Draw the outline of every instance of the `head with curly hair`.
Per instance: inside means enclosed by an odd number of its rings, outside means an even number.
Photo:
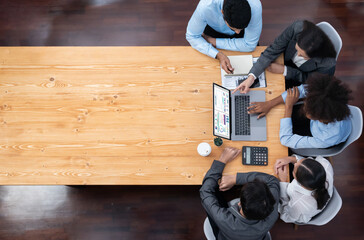
[[[352,91],[348,87],[348,86],[338,79],[333,76],[317,73],[313,73],[307,80],[305,88],[306,90],[306,97],[304,103],[304,109],[306,116],[310,119],[319,121],[327,124],[332,122],[339,121],[343,120],[350,116],[350,110],[347,104],[351,97],[350,95]]]

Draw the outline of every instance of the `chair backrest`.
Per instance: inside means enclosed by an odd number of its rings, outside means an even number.
[[[348,105],[351,113],[351,117],[350,117],[352,125],[352,129],[351,133],[348,138],[344,145],[344,147],[346,147],[356,140],[361,136],[363,128],[363,116],[361,111],[360,108],[356,107],[357,106]]]
[[[203,227],[205,236],[207,239],[208,240],[216,240],[216,238],[215,237],[210,223],[208,218],[207,216],[204,222],[204,226]]]
[[[327,205],[322,212],[317,215],[311,219],[308,223],[304,224],[298,223],[295,224],[302,225],[314,225],[321,226],[326,224],[334,218],[342,207],[342,200],[340,196],[335,187],[333,189],[333,194],[330,200]]]
[[[333,44],[337,54],[336,55],[336,61],[338,57],[342,47],[342,40],[340,36],[334,28],[327,22],[321,22],[316,25],[329,37],[329,38]]]
[[[303,156],[309,156],[314,157],[319,156],[323,156],[327,157],[334,156],[340,153],[348,146],[355,141],[361,136],[363,129],[363,116],[361,111],[360,108],[356,107],[357,106],[348,105],[349,108],[351,113],[350,120],[351,118],[352,129],[350,134],[347,140],[344,142],[332,147],[324,149],[309,148],[297,149],[291,149],[293,153]]]

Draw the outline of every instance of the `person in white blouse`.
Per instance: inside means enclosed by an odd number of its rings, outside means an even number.
[[[319,155],[316,159],[308,158],[304,158],[300,156],[294,155],[292,156],[277,160],[274,166],[275,171],[280,180],[280,203],[278,209],[282,220],[287,223],[307,223],[316,215],[322,211],[332,196],[333,192],[333,169],[329,161]],[[294,163],[293,176],[294,178],[290,184],[288,178],[289,163]]]

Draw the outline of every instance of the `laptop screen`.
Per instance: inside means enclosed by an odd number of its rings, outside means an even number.
[[[217,136],[225,138],[230,139],[230,91],[218,85],[214,84],[213,87],[213,92],[214,96],[213,100],[214,106],[213,105],[214,113],[214,135]]]

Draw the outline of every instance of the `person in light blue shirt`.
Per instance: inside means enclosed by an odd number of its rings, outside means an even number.
[[[254,50],[258,43],[262,28],[262,7],[259,0],[201,0],[188,23],[186,37],[191,46],[202,53],[219,60],[222,67],[226,72],[233,72],[229,59],[221,52],[215,48],[236,51],[249,52]]]
[[[260,113],[259,118],[267,114],[271,108],[281,103],[285,103],[285,114],[280,123],[280,132],[279,136],[282,144],[288,147],[296,149],[301,148],[327,148],[346,141],[351,132],[350,110],[347,105],[350,98],[351,90],[339,80],[332,76],[316,73],[309,77],[305,85],[289,89],[280,96],[276,98],[266,102],[253,103],[249,108],[249,113]],[[304,103],[296,106],[298,110],[294,111],[294,106],[299,98],[305,98]]]

